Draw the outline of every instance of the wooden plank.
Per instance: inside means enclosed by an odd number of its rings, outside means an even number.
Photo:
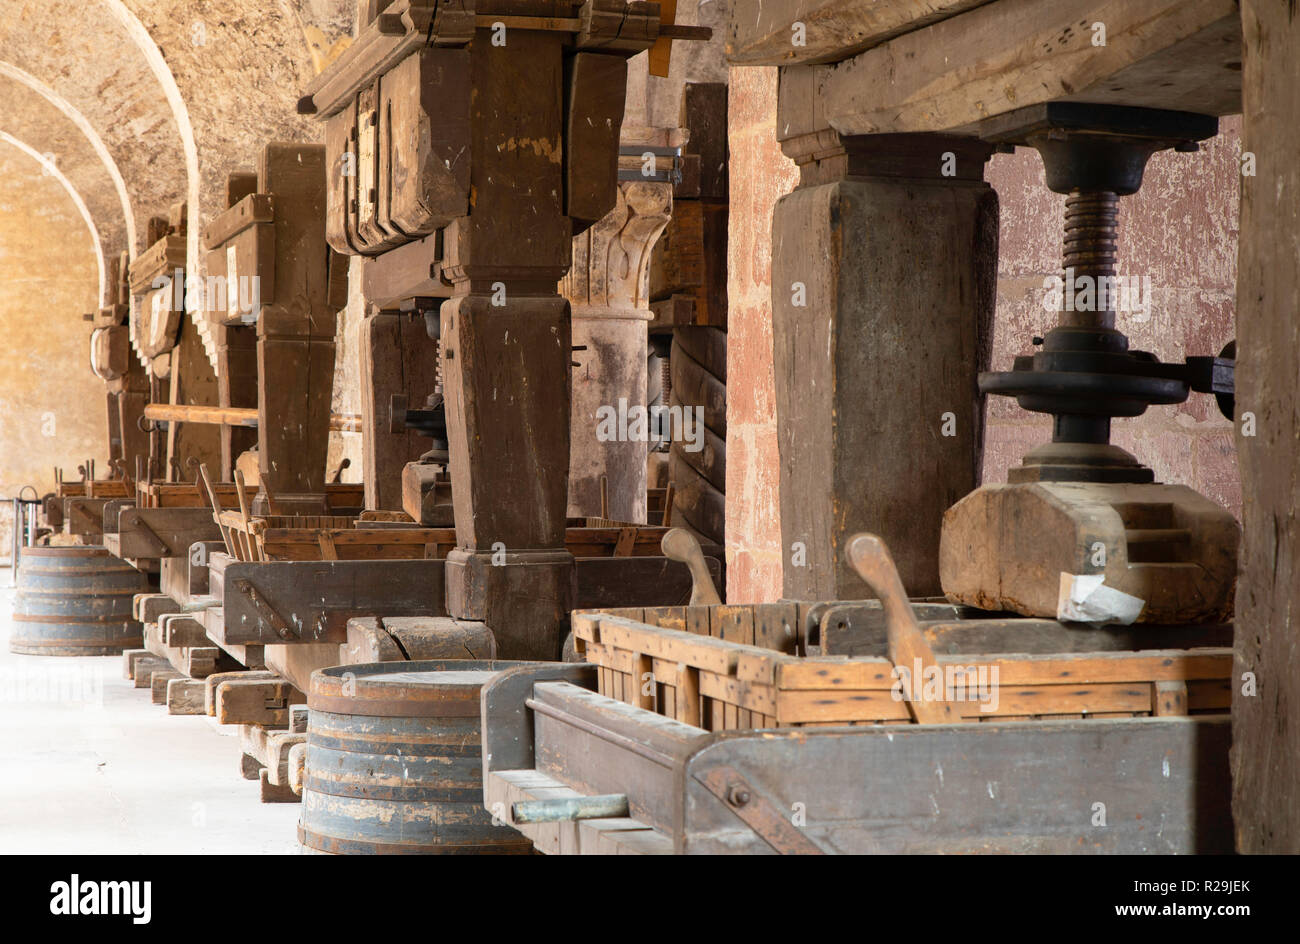
[[[187,678],[174,678],[167,683],[166,702],[169,715],[198,715],[205,714],[205,686],[203,681]]]
[[[259,181],[275,200],[275,275],[278,288],[274,304],[265,306],[259,319],[258,372],[259,471],[267,477],[277,496],[316,495],[323,491],[335,360],[336,313],[327,303],[329,253],[324,242],[326,190],[325,148],[320,145],[270,143],[264,148],[259,165]]]
[[[215,716],[219,724],[244,724],[262,726],[287,724],[290,704],[306,704],[306,696],[284,679],[272,676],[268,678],[243,678],[223,679],[215,685]]]
[[[380,222],[410,238],[430,233],[468,212],[470,187],[469,108],[471,92],[468,48],[424,48],[404,60],[380,79],[380,110],[391,124],[390,138],[395,143],[384,152],[392,166],[380,166]]]
[[[1292,368],[1299,347],[1294,314],[1300,307],[1300,166],[1294,158],[1300,148],[1300,92],[1294,74],[1300,55],[1300,20],[1293,5],[1257,0],[1243,0],[1242,17],[1245,42],[1242,154],[1255,156],[1255,175],[1241,177],[1241,212],[1237,292],[1238,351],[1237,387],[1238,423],[1253,420],[1249,429],[1238,424],[1235,437],[1244,496],[1242,557],[1237,591],[1236,664],[1233,674],[1233,810],[1238,853],[1300,853],[1300,805],[1296,801],[1300,772],[1300,652],[1293,629],[1300,592],[1300,534],[1292,513],[1300,498],[1300,484],[1292,473],[1300,462],[1300,422],[1292,410],[1300,394],[1300,380]]]
[[[765,0],[760,4],[733,3],[727,31],[726,51],[728,62],[734,65],[780,65],[838,61],[899,35],[952,16],[979,5],[987,0],[877,0],[866,5],[859,0]]]
[[[443,576],[444,564],[436,560],[373,561],[229,563],[223,570],[223,623],[217,636],[209,625],[209,635],[222,644],[258,644],[292,642],[281,637],[261,608],[235,586],[235,581],[248,580],[268,608],[281,616],[294,637],[309,642],[345,643],[347,619],[365,616],[413,616],[444,615]]]
[[[119,553],[123,558],[148,559],[187,557],[192,543],[218,540],[221,535],[210,511],[204,508],[169,507],[165,508],[137,508],[123,509],[119,517]]]
[[[1224,717],[1202,719],[1129,719],[951,726],[900,725],[812,729],[717,737],[693,753],[681,774],[686,793],[676,798],[677,809],[687,811],[672,833],[678,854],[770,854],[771,848],[708,790],[702,779],[722,768],[762,790],[777,810],[790,810],[795,802],[807,804],[802,831],[838,854],[1017,853],[1226,853],[1232,850],[1232,824],[1227,812],[1229,727]],[[1093,805],[1098,797],[1107,797],[1107,828],[1094,825]]]
[[[623,119],[627,77],[627,65],[624,56],[579,51],[566,59],[565,174],[565,214],[588,225],[602,219],[615,205],[618,182],[618,141]]]
[[[575,559],[576,591],[574,608],[607,610],[611,603],[631,603],[646,606],[664,606],[688,603],[691,593],[692,583],[689,570],[684,564],[662,557],[641,557],[611,558],[592,557]],[[714,558],[705,558],[715,582],[720,580],[721,564]]]
[[[1006,654],[985,660],[970,656],[937,655],[936,664],[945,670],[975,666],[998,667],[1000,685],[1082,685],[1098,683],[1124,683],[1226,678],[1231,672],[1231,652],[1226,649],[1132,653],[1088,653],[1025,656]],[[848,690],[889,688],[893,684],[888,660],[865,658],[846,660],[825,657],[802,659],[783,659],[777,662],[777,681],[782,690],[838,688]]]
[[[362,411],[362,472],[367,508],[396,510],[402,508],[401,477],[403,465],[417,459],[428,448],[429,440],[413,431],[392,433],[389,424],[390,401],[395,394],[405,395],[410,407],[419,407],[435,389],[438,345],[429,337],[423,320],[398,312],[380,312],[366,319],[360,327]]]
[[[1235,0],[1154,0],[1138,5],[1119,0],[999,0],[899,37],[834,66],[814,66],[824,101],[824,121],[843,135],[971,129],[982,119],[1029,105],[1060,99],[1180,110],[1215,115],[1232,114],[1240,109],[1240,72],[1227,66],[1241,57],[1230,38],[1239,15]],[[1123,73],[1145,61],[1141,75],[1177,74],[1179,80],[1137,85]],[[1092,23],[1105,23],[1106,43],[1094,45]],[[1209,56],[1197,35],[1207,32],[1217,55]]]

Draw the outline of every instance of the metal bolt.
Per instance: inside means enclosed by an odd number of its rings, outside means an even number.
[[[738,807],[744,806],[750,802],[751,796],[748,790],[739,784],[728,787],[727,800],[730,805]]]

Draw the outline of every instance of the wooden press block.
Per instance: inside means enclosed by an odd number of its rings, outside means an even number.
[[[413,236],[427,234],[468,213],[471,161],[469,157],[471,77],[469,48],[424,48],[412,54],[381,78],[379,100],[381,151],[378,167],[379,179],[377,215],[384,228]],[[621,87],[618,92],[619,115],[621,120],[623,93]],[[617,62],[626,76],[625,62]]]
[[[183,613],[168,613],[160,618],[159,622],[162,641],[168,646],[180,647],[208,646],[210,642],[203,624],[191,615]]]
[[[286,787],[290,786],[290,751],[295,744],[306,744],[307,734],[287,731],[277,731],[267,733],[265,758],[269,782],[275,786]]]
[[[181,673],[173,669],[155,670],[150,677],[150,683],[152,703],[156,705],[164,705],[168,703],[168,683],[173,680],[178,680],[184,678]]]
[[[290,749],[288,757],[288,785],[295,795],[301,796],[305,769],[306,742],[293,745]]]
[[[276,677],[270,671],[236,671],[216,673],[210,675],[205,678],[205,714],[216,716],[216,687],[222,683],[234,679],[246,679],[251,678],[270,679]]]
[[[134,684],[134,688],[148,688],[151,684],[151,675],[156,671],[168,669],[168,661],[153,654],[146,654],[134,661],[132,665]]]
[[[282,786],[274,784],[270,779],[270,771],[266,768],[262,768],[259,773],[260,799],[261,803],[295,803],[300,802],[300,797],[287,785]]]
[[[202,681],[180,677],[168,680],[166,688],[166,702],[169,715],[200,715],[205,713],[204,699],[205,695],[205,687]]]
[[[285,680],[273,676],[260,679],[236,679],[223,681],[216,686],[215,703],[215,716],[220,724],[283,725],[288,722],[288,708],[291,703],[306,703],[305,695]]]
[[[122,655],[123,661],[123,677],[127,679],[134,679],[136,661],[144,657],[152,657],[148,650],[144,649],[130,649],[123,651]]]
[[[182,608],[175,601],[164,593],[136,593],[131,602],[131,612],[140,623],[158,623],[161,615],[167,612],[178,612]]]

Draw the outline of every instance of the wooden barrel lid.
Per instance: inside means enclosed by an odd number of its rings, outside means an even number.
[[[308,697],[309,710],[376,717],[467,717],[479,714],[479,693],[482,686],[499,672],[529,663],[517,661],[485,660],[437,660],[431,661],[389,662],[338,666],[317,670],[312,675]]]

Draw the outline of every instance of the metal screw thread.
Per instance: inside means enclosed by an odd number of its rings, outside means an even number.
[[[661,367],[662,389],[661,398],[663,406],[668,406],[671,402],[670,396],[672,383],[671,380],[671,369],[670,358],[666,356],[661,359]]]
[[[1084,192],[1074,191],[1066,197],[1063,248],[1063,266],[1067,271],[1072,269],[1075,281],[1086,276],[1094,280],[1114,277],[1118,248],[1118,195],[1112,191]],[[1063,311],[1060,324],[1066,326],[1113,328],[1115,319],[1112,300],[1107,292],[1107,304],[1094,311]]]

